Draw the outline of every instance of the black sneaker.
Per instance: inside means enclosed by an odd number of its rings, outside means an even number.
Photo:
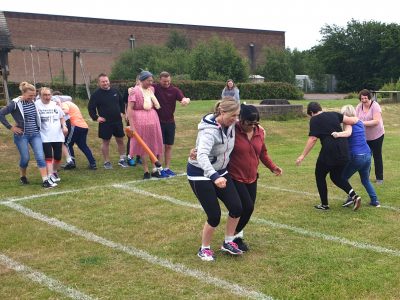
[[[76,167],[75,163],[73,162],[68,162],[70,163],[66,163],[64,167],[64,170],[68,170],[75,169]]]
[[[237,244],[238,248],[243,252],[245,252],[249,250],[249,249],[247,245],[243,240],[242,238],[238,237],[234,239],[233,242]]]
[[[57,184],[49,181],[50,180],[46,180],[42,183],[42,187],[47,188],[45,189],[49,189],[57,186]]]
[[[88,168],[91,170],[97,170],[97,165],[95,164],[89,164]]]
[[[329,205],[326,205],[318,204],[319,205],[315,205],[314,208],[321,210],[327,210],[331,209],[329,207]]]
[[[20,176],[20,182],[23,186],[24,185],[30,184],[29,183],[26,176],[22,176],[21,178]]]
[[[348,207],[353,204],[353,200],[349,195],[348,197],[342,205],[342,207]]]
[[[237,244],[233,242],[224,242],[222,246],[221,245],[221,250],[228,253],[232,255],[240,255],[244,252],[243,251],[239,249]]]
[[[151,177],[150,173],[149,172],[145,172],[143,178],[145,180],[152,178]]]
[[[169,176],[165,174],[164,170],[158,171],[160,170],[157,170],[151,173],[152,178],[153,177],[158,178],[168,178]]]

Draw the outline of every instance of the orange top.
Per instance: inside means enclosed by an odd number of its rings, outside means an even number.
[[[68,101],[62,103],[62,109],[64,113],[69,115],[70,117],[71,125],[74,126],[82,128],[88,128],[88,126],[81,113],[79,107],[72,102]]]

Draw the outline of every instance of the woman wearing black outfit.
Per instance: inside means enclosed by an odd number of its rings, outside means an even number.
[[[361,205],[361,198],[357,195],[348,181],[342,178],[343,170],[349,159],[349,152],[347,138],[340,138],[336,139],[331,136],[332,132],[342,132],[341,123],[352,125],[356,123],[358,119],[345,116],[336,112],[323,112],[319,103],[315,102],[310,102],[307,107],[307,113],[310,117],[311,115],[309,137],[303,152],[296,160],[296,164],[300,165],[301,163],[314,146],[319,138],[321,142],[321,149],[316,164],[315,172],[316,182],[321,201],[321,204],[315,206],[316,209],[325,210],[329,210],[328,199],[328,194],[326,180],[328,172],[333,183],[347,193],[353,199],[354,205],[353,210],[357,210]]]

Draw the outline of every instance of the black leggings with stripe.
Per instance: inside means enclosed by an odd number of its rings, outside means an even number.
[[[242,212],[242,204],[233,182],[229,174],[222,176],[227,179],[226,187],[222,189],[217,187],[211,180],[189,180],[189,183],[194,193],[198,199],[204,210],[207,215],[207,221],[210,226],[215,227],[219,226],[221,215],[221,210],[218,198],[223,202],[229,213],[229,216],[233,218],[237,218],[241,216]]]

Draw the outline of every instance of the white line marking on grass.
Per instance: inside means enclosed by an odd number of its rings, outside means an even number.
[[[183,200],[181,200],[168,196],[156,194],[142,190],[138,188],[132,186],[128,186],[124,184],[114,184],[113,187],[118,189],[119,188],[135,192],[135,193],[140,194],[146,196],[148,196],[159,199],[164,200],[177,205],[184,206],[197,209],[202,209],[201,205],[198,204],[194,204]]]
[[[34,219],[39,220],[53,226],[61,229],[88,240],[128,254],[144,260],[154,265],[161,266],[181,274],[192,277],[202,282],[221,288],[239,296],[255,299],[260,299],[273,300],[273,298],[257,291],[250,290],[237,284],[212,276],[209,274],[195,269],[191,269],[182,264],[174,263],[168,260],[150,254],[142,250],[129,246],[124,245],[101,237],[91,232],[83,230],[54,218],[49,217],[40,213],[32,211],[32,210],[14,202],[3,202],[2,205],[6,206]]]
[[[258,218],[251,218],[250,222],[251,221],[257,224],[262,224],[267,225],[274,228],[283,229],[289,230],[300,234],[305,236],[309,236],[315,238],[320,238],[329,241],[337,242],[339,244],[352,246],[356,248],[370,250],[375,252],[389,254],[395,256],[400,256],[400,250],[386,248],[367,243],[354,241],[348,239],[330,235],[318,232],[312,231],[297,227],[289,225],[278,223],[264,219]]]
[[[18,198],[7,198],[0,201],[0,203],[3,202],[15,202],[19,201],[30,200],[34,199],[47,197],[72,193],[80,192],[85,190],[99,188],[97,187],[91,187],[87,188],[78,189],[59,191],[55,192],[51,192],[40,194],[33,195],[20,197]]]
[[[76,193],[87,190],[102,188],[107,187],[111,187],[115,185],[114,183],[110,183],[112,184],[97,186],[93,186],[85,188],[68,190],[59,191],[55,191],[39,194],[27,196],[19,197],[7,198],[0,200],[0,204],[2,202],[15,202],[34,199],[47,197],[66,194],[71,193]],[[151,178],[152,181],[157,180],[169,180],[176,177],[186,176],[186,173],[181,173],[169,178]],[[148,182],[148,180],[139,179],[139,180],[128,181],[123,183],[123,184],[127,184],[138,183]]]
[[[312,193],[296,190],[289,189],[277,187],[269,186],[263,184],[259,184],[259,186],[267,189],[271,189],[285,192],[294,193],[300,194],[308,196],[320,198],[318,193]],[[381,205],[381,208],[383,208],[395,211],[400,211],[400,208],[390,206],[386,205]],[[330,197],[330,199],[335,200],[344,200],[345,196],[343,197]]]
[[[43,273],[36,271],[29,267],[19,263],[10,258],[5,255],[0,253],[0,264],[4,265],[9,269],[11,269],[19,273],[21,273],[26,277],[33,281],[38,283],[46,287],[51,290],[59,293],[70,298],[80,300],[86,300],[95,299],[73,288],[64,285],[57,280],[53,279],[49,277]]]
[[[380,253],[384,253],[396,256],[400,256],[400,250],[386,248],[367,243],[348,240],[349,239],[334,236],[318,232],[312,231],[307,230],[302,228],[289,225],[283,224],[268,220],[259,218],[252,217],[249,221],[259,224],[267,225],[274,228],[283,229],[289,230],[305,236],[309,236],[314,238],[318,238],[339,243],[339,244],[352,246],[356,248],[369,250]],[[152,197],[158,199],[167,201],[174,204],[193,208],[200,209],[201,206],[167,196],[160,195],[149,192],[137,188],[135,187],[120,185],[114,185],[114,187],[129,190],[139,194]]]

